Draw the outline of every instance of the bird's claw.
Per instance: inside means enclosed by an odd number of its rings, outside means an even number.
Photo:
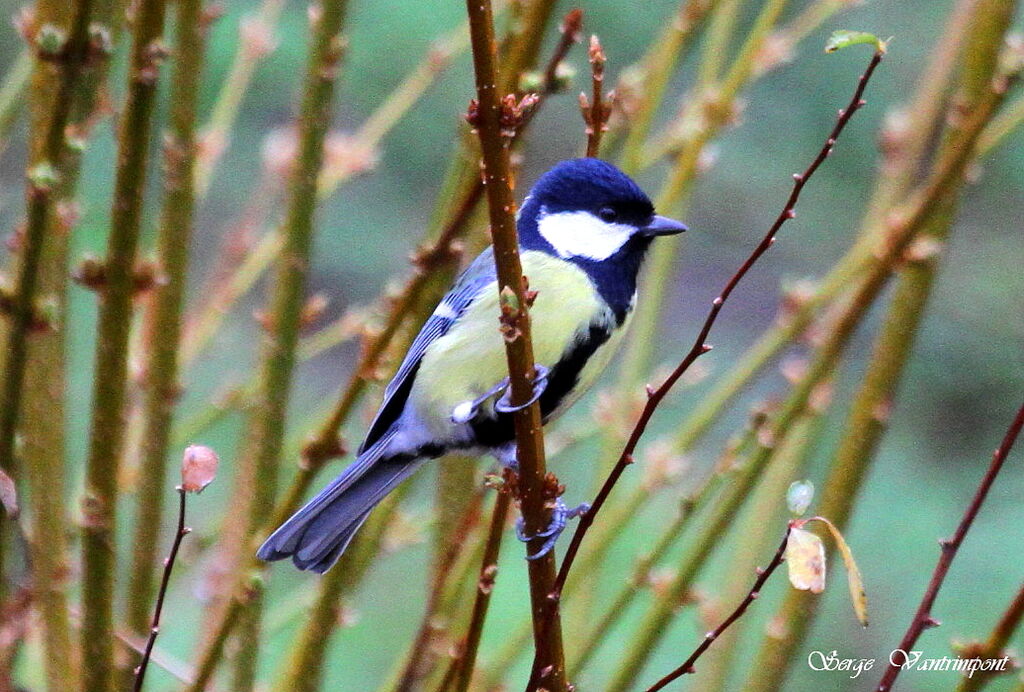
[[[516,405],[511,405],[511,389],[508,385],[508,378],[503,379],[504,391],[500,398],[496,401],[494,407],[496,412],[503,413],[514,413],[529,407],[538,400],[545,390],[547,386],[549,373],[549,369],[543,365],[535,364],[535,377],[533,381],[533,391],[531,397],[526,402]]]
[[[552,512],[551,521],[546,529],[531,536],[525,534],[523,518],[517,519],[515,527],[516,535],[519,540],[526,543],[539,538],[546,538],[545,542],[537,552],[531,555],[527,555],[526,559],[531,561],[536,560],[544,556],[552,550],[569,520],[581,516],[590,510],[590,506],[587,502],[570,509],[559,498]]]
[[[543,365],[535,364],[535,378],[533,384],[533,394],[528,401],[520,405],[512,406],[510,402],[511,394],[508,377],[503,378],[499,383],[483,394],[475,399],[462,402],[453,408],[450,417],[453,422],[459,424],[467,423],[476,417],[484,403],[492,397],[499,396],[494,405],[494,410],[499,413],[513,413],[526,408],[536,402],[546,389],[549,370]]]

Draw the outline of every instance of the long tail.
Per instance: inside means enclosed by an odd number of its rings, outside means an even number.
[[[392,435],[385,435],[363,453],[332,482],[276,530],[258,550],[257,555],[261,560],[272,561],[290,557],[299,569],[323,573],[337,561],[371,511],[387,494],[418,469],[423,461],[406,455],[386,457],[383,452]]]

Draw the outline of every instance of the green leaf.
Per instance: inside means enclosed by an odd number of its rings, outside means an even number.
[[[832,33],[825,46],[825,53],[832,53],[850,46],[862,44],[872,44],[878,52],[885,53],[887,49],[887,42],[883,41],[873,34],[865,32],[844,30],[837,30]]]

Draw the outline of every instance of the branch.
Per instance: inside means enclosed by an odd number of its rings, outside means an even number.
[[[648,400],[626,443],[611,473],[593,502],[590,510],[581,519],[561,565],[552,596],[557,602],[582,541],[618,479],[632,461],[632,456],[649,422],[658,406],[679,379],[699,357],[711,349],[707,338],[725,302],[743,277],[775,241],[776,235],[784,223],[795,216],[795,206],[806,183],[831,152],[837,139],[853,115],[864,103],[862,97],[867,84],[883,56],[882,51],[875,51],[847,107],[841,110],[836,124],[815,158],[802,174],[795,174],[793,189],[782,210],[759,244],[728,282],[715,301],[691,349],[663,384],[649,393]]]
[[[154,292],[146,325],[147,357],[144,367],[144,401],[142,442],[133,551],[127,602],[127,624],[134,633],[143,634],[154,585],[151,567],[156,553],[155,537],[163,516],[163,482],[174,410],[179,394],[179,348],[181,340],[181,317],[193,220],[196,143],[195,126],[199,78],[202,68],[206,22],[202,10],[202,0],[179,0],[177,6],[174,72],[171,79],[170,122],[164,145],[165,173],[163,206],[158,239],[158,259],[162,279]]]
[[[665,676],[649,688],[646,692],[657,692],[673,681],[687,674],[691,674],[695,672],[694,664],[720,635],[737,620],[743,615],[752,602],[758,598],[761,590],[771,575],[784,561],[784,555],[792,526],[789,525],[777,550],[767,568],[757,570],[758,576],[747,595],[730,615],[712,631],[706,634],[700,645],[693,651],[683,664]]]
[[[306,622],[295,638],[281,668],[281,673],[272,689],[294,692],[316,692],[322,689],[324,676],[328,669],[330,648],[336,629],[342,626],[343,600],[351,594],[373,564],[374,558],[382,553],[382,545],[386,532],[392,525],[399,506],[409,492],[410,484],[405,484],[385,498],[357,534],[335,567],[321,578],[315,600],[307,609]]]
[[[341,34],[348,7],[346,0],[334,0],[313,5],[312,36],[305,71],[297,134],[297,155],[290,174],[287,211],[280,231],[284,238],[268,309],[269,326],[261,344],[258,393],[247,433],[252,435],[251,457],[242,463],[250,464],[254,489],[249,504],[243,546],[266,525],[269,518],[267,510],[275,501],[280,459],[302,315],[302,309],[315,229],[314,219],[318,200],[318,178],[323,166],[325,139],[331,120],[335,88],[344,47]],[[256,598],[250,609],[250,628],[244,637],[246,648],[255,647],[259,639],[260,598]],[[240,656],[238,672],[242,680],[250,678],[255,657]]]
[[[477,95],[477,103],[471,104],[472,122],[479,135],[484,166],[483,181],[487,194],[493,247],[502,307],[501,315],[513,405],[528,401],[532,395],[535,371],[528,309],[529,301],[519,253],[508,143],[502,125],[516,119],[515,97],[497,93],[496,49],[490,0],[467,0]],[[550,484],[547,477],[539,403],[535,403],[513,414],[519,471],[518,491],[526,532],[534,536],[544,530],[550,521]],[[550,553],[529,563],[530,587],[537,659],[545,687],[556,692],[566,692],[560,622],[548,599],[555,580],[554,556]],[[542,539],[528,543],[528,553],[533,556],[541,547]]]
[[[470,623],[458,657],[451,663],[458,670],[454,689],[458,692],[467,692],[472,678],[477,654],[485,620],[498,569],[497,561],[511,503],[511,488],[504,487],[499,488],[485,546]]]
[[[1022,584],[990,633],[986,641],[963,646],[958,653],[964,658],[995,659],[1000,659],[1007,655],[1006,646],[1017,630],[1024,619],[1024,584]],[[990,680],[994,673],[983,673],[970,676],[963,676],[955,692],[975,692],[982,689]]]
[[[190,533],[191,529],[185,526],[186,498],[186,491],[182,486],[178,486],[177,491],[179,495],[179,509],[177,531],[168,556],[165,560],[163,574],[158,592],[156,604],[151,623],[149,636],[139,665],[136,670],[133,691],[138,692],[142,690],[146,671],[159,631],[160,622],[165,598],[170,578],[181,543],[185,536]]]
[[[592,34],[588,54],[591,67],[592,98],[588,99],[585,93],[581,93],[579,98],[581,113],[586,124],[587,144],[586,157],[598,157],[602,136],[608,129],[608,120],[611,114],[611,106],[615,97],[614,92],[609,93],[606,100],[603,94],[604,70],[606,59],[603,49],[597,36]]]
[[[37,316],[41,330],[33,329],[28,337],[17,433],[20,441],[18,459],[31,504],[29,542],[34,608],[38,610],[47,684],[57,690],[78,675],[68,601],[70,565],[68,539],[71,532],[68,519],[65,417],[67,371],[66,364],[67,330],[61,328],[67,317],[67,273],[69,245],[75,220],[73,195],[77,183],[80,157],[70,138],[64,138],[57,163],[61,180],[50,193],[50,211],[43,233],[35,288]],[[38,161],[40,143],[55,108],[62,74],[50,64],[33,60],[32,50],[24,51],[26,68],[31,74],[31,107],[30,141],[31,161]],[[107,68],[108,60],[89,65],[75,82],[65,131],[74,133],[74,138],[84,143],[95,104],[90,82]],[[69,26],[76,4],[61,0],[37,0],[34,6],[35,25]],[[102,26],[102,9],[93,8],[89,20],[92,27]],[[0,151],[4,146],[4,117],[0,112]],[[18,93],[5,87],[3,93],[20,102]]]
[[[65,148],[65,130],[72,113],[73,95],[90,55],[89,25],[93,0],[76,0],[67,33],[49,24],[49,29],[61,32],[63,41],[52,56],[43,53],[45,43],[42,29],[32,39],[38,60],[48,59],[58,65],[58,79],[50,113],[37,132],[33,132],[32,154],[26,176],[27,224],[22,238],[21,254],[7,339],[7,354],[4,364],[2,399],[0,418],[0,468],[10,471],[14,465],[14,442],[18,424],[28,346],[27,340],[35,321],[35,298],[47,225],[54,211],[54,189],[60,183],[62,158]]]
[[[423,679],[434,663],[429,659],[438,631],[438,620],[445,617],[443,610],[446,593],[451,582],[455,581],[456,564],[464,552],[468,554],[473,531],[480,519],[483,496],[486,486],[479,486],[468,498],[465,507],[458,507],[459,512],[451,522],[451,538],[445,541],[437,557],[433,578],[421,623],[395,689],[400,690],[412,690],[423,686]]]
[[[99,690],[109,689],[113,682],[113,609],[116,563],[117,482],[124,441],[123,415],[126,396],[128,348],[136,290],[134,268],[140,231],[152,121],[159,68],[165,53],[162,40],[165,0],[139,0],[134,13],[134,32],[128,76],[127,98],[119,129],[117,167],[105,269],[105,283],[100,292],[95,372],[92,397],[93,405],[83,504],[82,628],[80,633],[84,667],[83,688]]]
[[[952,538],[941,541],[941,554],[924,595],[908,628],[896,650],[911,651],[919,637],[925,629],[938,626],[940,623],[932,617],[931,610],[956,555],[967,533],[970,529],[1016,440],[1024,426],[1024,405],[1022,405],[1006,433],[1000,445],[995,451],[991,462],[963,516]],[[901,666],[895,665],[891,661],[876,688],[877,692],[886,692],[892,688],[901,670]]]

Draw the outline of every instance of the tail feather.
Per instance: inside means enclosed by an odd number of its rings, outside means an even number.
[[[332,482],[273,533],[258,550],[257,555],[261,560],[270,561],[291,557],[294,564],[301,569],[323,573],[339,558],[374,506],[418,468],[421,462],[406,455],[389,458],[384,456],[384,451],[392,435],[386,435],[362,454]]]

